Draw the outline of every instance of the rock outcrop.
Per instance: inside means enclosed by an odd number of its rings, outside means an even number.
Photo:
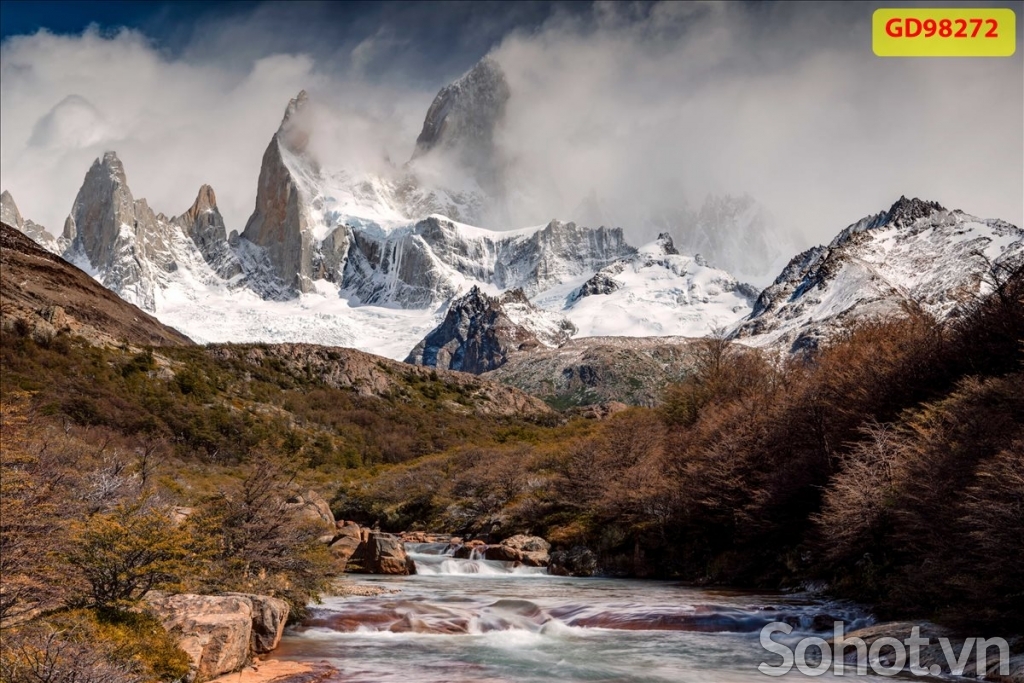
[[[570,294],[569,302],[573,303],[578,300],[587,296],[610,294],[622,288],[622,284],[609,275],[603,272],[598,272],[586,282]]]
[[[364,535],[368,540],[368,532],[365,533],[361,526],[353,522],[339,522],[336,533],[332,535],[328,545],[335,567],[335,572],[340,574],[348,570],[349,563],[355,555],[364,541]]]
[[[465,295],[451,302],[443,322],[426,336],[412,351],[406,361],[412,364],[456,370],[478,374],[503,366],[510,352],[534,349],[540,346],[564,343],[576,330],[569,321],[538,309],[529,302],[521,290],[515,290],[499,297],[488,296],[475,286]]]
[[[557,348],[541,348],[509,354],[504,364],[482,376],[520,389],[560,408],[618,402],[634,405],[652,406],[658,404],[666,385],[680,381],[691,373],[695,362],[693,339],[682,337],[590,337],[573,339]]]
[[[302,519],[324,526],[325,531],[334,531],[336,527],[336,521],[328,503],[320,494],[313,490],[309,489],[288,499],[285,504],[286,510],[296,511]]]
[[[179,647],[187,653],[191,661],[191,680],[204,680],[240,669],[253,655],[269,652],[277,646],[284,629],[289,610],[286,602],[276,598],[244,594],[230,594],[213,596],[188,594],[167,595],[153,594],[146,599],[147,607],[158,617],[169,632],[179,638]]]
[[[534,536],[515,535],[501,541],[498,545],[489,545],[483,552],[485,559],[519,563],[528,566],[543,567],[548,565],[550,544],[542,538]]]
[[[378,397],[400,394],[422,383],[436,383],[452,394],[460,397],[460,401],[450,400],[444,404],[452,410],[491,415],[545,415],[551,412],[544,402],[512,387],[458,372],[412,366],[351,349],[303,344],[277,344],[273,345],[237,345],[209,347],[208,352],[213,358],[244,361],[258,367],[267,362],[279,363],[297,376],[313,376],[333,388],[350,389],[361,396]]]
[[[352,558],[349,570],[358,573],[397,575],[416,574],[414,562],[407,556],[402,541],[398,536],[374,530],[370,530],[364,534],[363,539]]]
[[[595,554],[584,546],[577,545],[567,549],[562,549],[551,552],[548,567],[548,574],[563,576],[575,576],[586,577],[593,576],[598,570],[598,563]]]
[[[953,676],[1011,683],[1024,683],[1024,655],[1010,656],[1009,648],[1007,661],[1001,663],[999,649],[993,646],[985,652],[985,658],[979,662],[972,638],[970,654],[963,653],[964,638],[958,638],[948,629],[931,623],[899,622],[883,622],[848,632],[843,635],[846,642],[853,638],[859,638],[870,648],[880,639],[895,639],[903,643],[915,635],[913,630],[917,629],[917,637],[929,640],[928,644],[919,647],[919,665],[926,670],[931,670],[933,676]],[[951,671],[950,664],[940,642],[939,638],[947,638],[955,654],[962,657],[963,669],[955,673]],[[895,663],[892,649],[881,648],[883,666],[892,667]],[[849,646],[846,651],[846,666],[852,669],[856,663],[856,649]],[[907,676],[911,676],[910,665],[908,661],[903,669]],[[1001,671],[1001,664],[1005,664],[1005,671]]]

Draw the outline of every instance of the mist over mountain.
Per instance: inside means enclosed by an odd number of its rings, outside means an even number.
[[[1018,61],[879,60],[863,47],[870,11],[854,4],[813,7],[744,4],[559,7],[526,19],[510,14],[485,30],[482,18],[440,5],[407,20],[392,12],[371,26],[355,21],[332,41],[324,7],[254,7],[187,27],[170,51],[163,47],[169,38],[134,29],[55,36],[46,32],[4,38],[0,70],[2,185],[17,197],[21,211],[53,232],[58,231],[81,182],[81,169],[112,148],[132,171],[133,189],[157,206],[188,206],[200,184],[215,186],[227,229],[242,231],[254,204],[262,151],[280,121],[280,105],[304,88],[317,103],[317,156],[334,165],[378,170],[401,166],[413,157],[431,104],[440,91],[487,55],[502,68],[509,95],[488,140],[507,192],[485,227],[501,230],[545,223],[553,218],[622,227],[631,241],[641,245],[667,229],[684,251],[700,251],[714,265],[766,284],[774,274],[759,244],[747,246],[755,264],[716,262],[714,234],[686,222],[709,212],[708,197],[752,197],[775,228],[767,246],[782,241],[779,257],[831,238],[832,227],[888,204],[896,193],[941,198],[944,203],[1020,224],[1022,89]],[[465,39],[448,45],[440,40],[445,22],[479,27],[489,46]],[[475,171],[468,180],[440,163],[435,175],[476,182]],[[283,24],[304,31],[274,31]],[[302,42],[276,34],[303,35]]]

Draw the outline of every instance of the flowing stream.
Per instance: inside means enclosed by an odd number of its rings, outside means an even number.
[[[457,559],[443,555],[445,544],[407,544],[407,550],[416,563],[418,575],[406,577],[362,576],[355,583],[396,592],[364,597],[326,598],[303,624],[288,631],[276,656],[286,659],[329,662],[340,670],[339,681],[367,683],[545,683],[557,682],[674,683],[728,683],[771,679],[757,670],[759,662],[777,663],[780,658],[761,649],[758,639],[761,627],[777,620],[794,626],[794,633],[780,638],[793,641],[807,635],[830,636],[835,618],[843,620],[849,629],[871,623],[868,615],[857,608],[804,594],[770,594],[690,588],[669,582],[548,576],[544,570],[479,559]],[[794,669],[785,680],[807,678]],[[880,677],[857,677],[861,680],[891,680]]]

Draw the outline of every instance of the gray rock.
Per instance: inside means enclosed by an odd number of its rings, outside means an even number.
[[[181,227],[187,236],[192,240],[203,257],[220,278],[229,279],[241,273],[241,264],[228,244],[225,224],[217,205],[215,193],[210,185],[202,185],[193,204],[184,214],[173,219],[173,223]]]
[[[452,155],[457,162],[476,176],[483,186],[494,185],[498,171],[497,157],[494,147],[495,131],[502,120],[511,92],[501,67],[491,58],[485,57],[463,76],[440,90],[427,112],[421,132],[417,139],[413,159],[440,150]]]
[[[593,552],[583,546],[575,546],[569,549],[558,550],[551,553],[548,568],[548,573],[561,576],[579,576],[583,577],[592,576],[597,572],[598,566],[597,559]]]
[[[405,361],[412,364],[456,370],[478,374],[500,367],[505,361],[510,351],[536,347],[540,345],[537,337],[525,328],[514,323],[504,312],[498,299],[483,294],[475,285],[467,294],[453,301],[443,322],[426,336]]]

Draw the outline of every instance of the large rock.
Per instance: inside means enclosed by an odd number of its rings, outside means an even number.
[[[396,535],[375,531],[369,531],[353,557],[353,564],[358,564],[358,568],[352,569],[361,573],[399,575],[415,574],[415,565],[405,552],[404,545]]]
[[[281,599],[262,595],[238,593],[228,593],[227,596],[238,597],[246,599],[250,602],[252,610],[252,629],[250,643],[250,650],[256,654],[264,654],[272,651],[278,646],[286,625],[290,609],[288,603]]]
[[[238,670],[248,662],[253,654],[267,653],[278,645],[288,617],[289,607],[285,601],[267,596],[236,593],[215,596],[184,594],[171,595],[153,594],[147,598],[147,605],[171,634],[179,637],[178,646],[187,653],[191,661],[191,680],[203,680]]]
[[[538,309],[529,302],[521,290],[514,290],[499,297],[490,297],[475,286],[466,294],[452,301],[443,322],[433,330],[417,345],[406,359],[406,363],[456,370],[478,374],[499,368],[512,351],[531,350],[543,345],[557,345],[566,342],[576,330],[568,320],[558,315]]]
[[[929,639],[929,644],[920,648],[920,665],[927,669],[934,666],[940,675],[951,675],[950,664],[938,638],[948,638],[955,654],[959,656],[964,642],[964,637],[957,637],[948,629],[931,623],[897,622],[885,622],[845,633],[844,639],[860,638],[870,647],[881,638],[894,638],[902,642],[912,636],[914,627],[919,628],[919,637]],[[1024,657],[1019,656],[1009,659],[1009,673],[1001,675],[998,648],[992,647],[986,651],[987,660],[978,665],[976,647],[972,651],[960,676],[1012,683],[1021,683],[1024,679]],[[851,669],[856,661],[856,649],[847,645],[844,660]],[[889,655],[882,660],[892,659],[892,648],[884,650]],[[909,662],[903,670],[909,673]],[[884,661],[886,666],[892,665],[892,661]],[[1010,642],[1011,650],[1016,643]]]
[[[363,540],[361,527],[353,522],[348,522],[338,528],[329,545],[329,549],[335,565],[335,570],[339,573],[345,572],[351,559],[358,550]]]
[[[240,669],[249,660],[253,627],[253,605],[249,599],[237,596],[205,596],[189,594],[151,597],[148,602],[152,610],[171,634],[177,636],[179,647],[187,653],[191,661],[191,680],[203,680]]]
[[[542,538],[534,536],[516,535],[502,541],[499,545],[488,546],[484,553],[486,559],[521,563],[528,566],[541,567],[548,565],[550,544]]]
[[[322,524],[326,530],[334,531],[336,527],[336,521],[327,501],[315,491],[311,489],[293,496],[286,501],[286,509],[297,511],[303,518],[315,523]]]
[[[598,568],[597,559],[593,552],[583,546],[575,546],[567,550],[558,550],[551,553],[547,571],[552,575],[565,576],[593,576]]]

